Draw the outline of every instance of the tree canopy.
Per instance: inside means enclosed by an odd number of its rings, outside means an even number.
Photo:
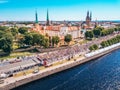
[[[65,42],[68,43],[71,41],[72,41],[72,35],[68,34],[67,34],[64,39]]]
[[[53,36],[52,39],[52,43],[53,47],[55,43],[57,46],[58,44],[60,40],[61,39],[57,36]]]
[[[3,33],[1,37],[0,38],[0,50],[1,48],[4,52],[9,53],[12,51],[13,39],[13,37],[11,33]]]

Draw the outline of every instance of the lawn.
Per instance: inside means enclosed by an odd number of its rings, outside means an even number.
[[[33,55],[36,53],[24,52],[18,52],[16,53],[12,53],[8,56],[6,56],[0,57],[0,60],[7,59],[14,58],[22,56],[26,56]]]

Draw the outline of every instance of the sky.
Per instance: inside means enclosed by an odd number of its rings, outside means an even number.
[[[40,21],[44,21],[46,20],[47,8],[49,11],[49,19],[53,21],[55,20],[60,21],[67,20],[80,21],[84,21],[86,17],[87,12],[88,10],[92,12],[92,20],[120,20],[120,0],[0,0],[0,21],[34,21],[35,19],[35,12],[37,9],[38,15],[39,22]]]

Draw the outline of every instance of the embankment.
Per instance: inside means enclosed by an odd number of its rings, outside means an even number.
[[[95,59],[109,53],[115,50],[120,48],[120,46],[119,46],[112,48],[101,53],[95,55],[81,60],[77,59],[77,60],[72,62],[60,65],[57,66],[53,68],[46,68],[46,71],[42,72],[40,71],[39,73],[28,76],[27,76],[24,78],[16,81],[12,83],[9,83],[1,87],[0,86],[0,90],[9,90],[22,85],[25,84],[27,84],[28,83],[42,78],[56,73],[59,72],[64,71],[62,70],[66,70],[70,68],[74,67],[83,63],[86,63],[87,62]]]

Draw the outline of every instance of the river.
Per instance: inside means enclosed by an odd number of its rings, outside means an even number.
[[[39,80],[35,81],[32,82],[16,88],[12,90],[120,90],[120,48],[119,50],[113,51],[113,52],[101,57],[97,59],[86,63],[65,71],[52,75],[49,76]]]

